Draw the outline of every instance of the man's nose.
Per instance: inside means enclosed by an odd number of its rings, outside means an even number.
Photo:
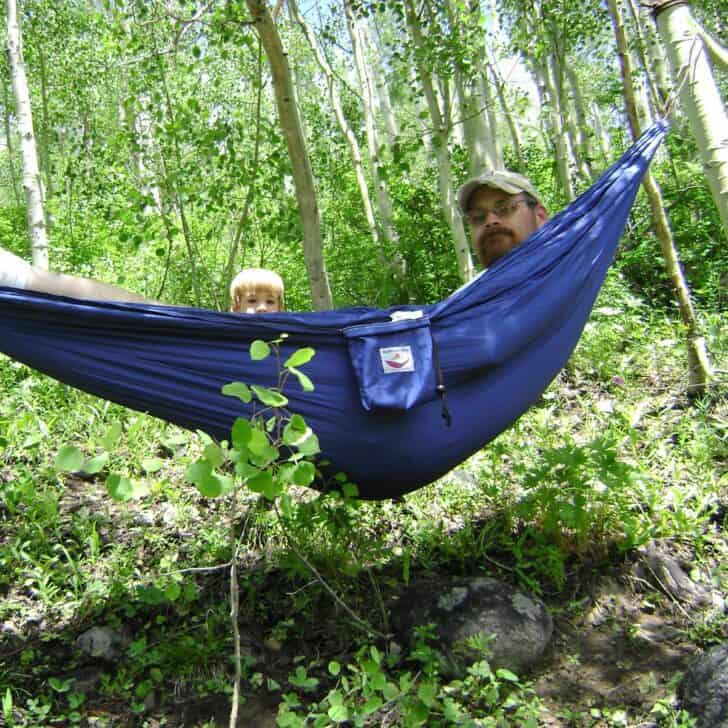
[[[501,224],[501,218],[496,214],[494,210],[488,210],[485,217],[484,224],[486,227],[495,224]]]
[[[266,312],[267,310],[267,304],[264,302],[262,302],[257,304],[256,309],[257,312]]]

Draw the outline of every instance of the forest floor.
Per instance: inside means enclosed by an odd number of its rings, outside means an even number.
[[[641,324],[626,328],[609,318],[603,326],[585,334],[576,357],[535,406],[513,427],[446,478],[400,500],[375,503],[319,498],[304,488],[293,493],[297,506],[283,528],[280,511],[250,495],[241,497],[232,528],[241,545],[239,563],[242,696],[238,726],[456,726],[687,728],[694,723],[675,701],[676,683],[697,654],[728,639],[728,535],[728,397],[720,385],[705,399],[688,401],[669,329],[644,336]],[[0,726],[211,726],[228,724],[233,647],[229,613],[230,512],[228,500],[204,498],[184,480],[185,469],[202,446],[196,436],[82,395],[13,364],[0,369],[5,395],[0,408]],[[391,604],[412,580],[436,575],[489,576],[520,585],[543,599],[554,619],[554,636],[540,664],[528,674],[473,673],[456,682],[440,676],[428,649],[398,643],[387,620]],[[58,471],[53,462],[59,449],[68,442],[78,443],[89,458],[108,451],[103,471],[83,477]],[[146,486],[147,496],[121,503],[110,498],[103,478],[122,466]],[[77,638],[92,627],[110,627],[119,640],[105,656],[82,654]],[[712,350],[728,350],[723,326]]]

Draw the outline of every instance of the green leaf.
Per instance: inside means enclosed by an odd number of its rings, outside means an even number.
[[[230,492],[234,488],[234,483],[231,478],[213,472],[209,475],[201,479],[195,484],[198,490],[204,497],[215,498]]]
[[[81,468],[82,472],[88,475],[93,475],[97,474],[108,464],[109,458],[108,453],[104,452],[93,458],[86,460]]]
[[[369,715],[375,712],[381,708],[383,704],[383,702],[381,698],[377,696],[372,696],[366,701],[362,707],[363,715]]]
[[[299,370],[294,367],[289,367],[289,371],[296,376],[300,384],[303,391],[308,392],[314,391],[315,387],[311,379],[305,374]]]
[[[319,441],[317,436],[312,432],[305,440],[297,444],[298,451],[305,456],[312,456],[318,454],[320,451]]]
[[[296,350],[284,363],[284,367],[289,368],[299,367],[310,361],[315,356],[315,349],[308,347]]]
[[[313,434],[311,429],[304,424],[303,428],[298,428],[299,421],[294,422],[293,420],[285,425],[283,432],[283,442],[289,446],[297,446]]]
[[[252,428],[249,422],[243,418],[237,418],[233,426],[231,435],[234,448],[245,449],[251,438]]]
[[[261,454],[265,448],[269,446],[269,440],[267,434],[256,428],[252,428],[251,431],[250,438],[247,444],[248,448],[253,454]]]
[[[302,461],[297,464],[292,474],[293,483],[299,486],[308,486],[313,482],[315,475],[315,468],[313,464],[307,461]]]
[[[256,396],[263,404],[274,407],[282,407],[288,404],[288,398],[281,393],[273,389],[256,385],[251,385],[251,388]]]
[[[246,481],[246,485],[252,490],[258,493],[263,493],[266,488],[272,484],[272,475],[269,471],[265,470],[264,471],[260,471]]]
[[[56,692],[60,693],[64,693],[69,691],[74,681],[74,678],[68,678],[63,680],[59,678],[54,677],[50,677],[48,682],[51,688]]]
[[[132,499],[134,492],[134,487],[132,483],[127,477],[116,474],[111,474],[107,477],[106,484],[107,490],[113,499],[118,501],[125,502]]]
[[[142,460],[141,466],[143,470],[148,474],[152,474],[157,472],[162,469],[163,465],[163,461],[158,458],[146,458]]]
[[[330,707],[328,711],[328,717],[336,723],[342,723],[347,721],[349,717],[348,710],[345,705],[335,705]]]
[[[333,676],[339,676],[341,669],[341,665],[339,662],[331,660],[328,664],[328,669],[329,673]]]
[[[194,484],[197,485],[211,475],[213,469],[212,465],[208,460],[200,459],[189,465],[185,473],[185,479]]]
[[[108,428],[101,440],[103,447],[107,450],[112,450],[120,438],[122,433],[122,426],[120,422],[113,422]]]
[[[250,356],[252,360],[257,361],[267,358],[271,352],[270,346],[265,342],[261,340],[254,340],[250,346]]]
[[[496,670],[496,676],[501,679],[515,683],[519,683],[519,679],[517,675],[506,669],[502,668]]]
[[[210,443],[203,449],[203,457],[211,463],[214,468],[219,467],[225,462],[225,454],[223,450],[218,444]]]
[[[181,594],[181,588],[179,584],[175,582],[171,582],[164,590],[164,594],[168,601],[173,602],[177,600]]]
[[[418,693],[417,693],[420,700],[428,707],[432,707],[435,701],[436,691],[435,687],[430,683],[425,683],[419,686]]]
[[[72,472],[80,470],[84,461],[84,455],[78,447],[71,445],[66,445],[59,450],[55,459],[55,467],[56,471]]]
[[[250,389],[247,385],[241,382],[232,382],[223,386],[221,391],[223,395],[237,398],[246,404],[251,402],[252,396]]]
[[[353,498],[358,497],[359,493],[358,488],[355,484],[351,483],[345,483],[342,488],[342,492],[345,498]]]

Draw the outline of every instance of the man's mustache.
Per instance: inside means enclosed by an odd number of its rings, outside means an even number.
[[[513,231],[506,227],[498,225],[494,227],[489,228],[483,231],[479,238],[478,243],[481,246],[485,244],[490,237],[497,235],[508,235],[513,236]]]

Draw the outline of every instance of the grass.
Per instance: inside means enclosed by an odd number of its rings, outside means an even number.
[[[460,680],[448,681],[439,674],[427,632],[413,646],[394,646],[373,636],[389,631],[386,604],[392,595],[422,573],[493,574],[516,580],[551,601],[555,612],[568,602],[578,612],[588,599],[574,575],[619,564],[650,538],[680,544],[700,566],[710,567],[714,587],[726,595],[725,539],[728,448],[725,384],[698,402],[685,398],[686,360],[680,327],[630,296],[613,275],[572,359],[538,404],[513,427],[451,475],[397,502],[363,503],[347,499],[321,499],[301,488],[294,506],[282,513],[244,496],[233,528],[240,537],[240,618],[249,641],[241,663],[245,689],[276,701],[280,726],[309,725],[537,725],[544,708],[527,678],[489,670],[487,651]],[[226,499],[206,499],[184,481],[185,468],[199,457],[203,446],[197,436],[70,389],[4,358],[0,363],[0,525],[0,620],[6,627],[0,642],[0,696],[7,725],[69,725],[106,710],[117,715],[164,715],[176,690],[191,696],[228,694],[232,671],[226,562],[232,557]],[[116,664],[107,668],[98,691],[85,696],[63,681],[81,661],[72,639],[93,624],[127,625],[135,632]],[[589,725],[638,725],[635,709],[563,705],[562,725]],[[56,454],[65,444],[78,446],[87,460],[107,453],[101,471],[83,478],[57,471]],[[726,621],[714,614],[695,613],[688,630],[691,641],[705,648],[725,638]],[[144,497],[120,503],[109,497],[103,481],[112,470],[143,486]],[[723,366],[728,340],[724,324],[716,315],[705,321],[715,365]],[[667,695],[653,706],[661,725],[691,725]],[[358,625],[311,573],[311,566],[370,632]]]

